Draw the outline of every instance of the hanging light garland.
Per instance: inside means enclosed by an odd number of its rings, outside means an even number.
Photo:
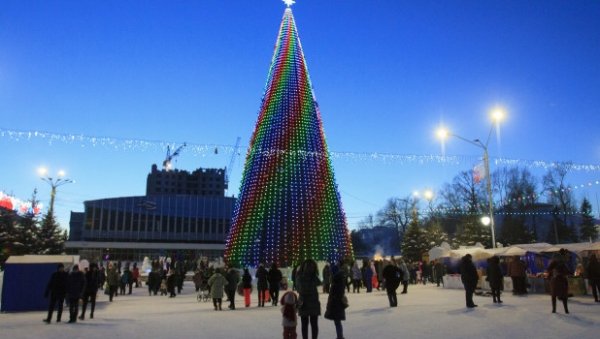
[[[477,156],[459,155],[427,155],[372,152],[342,152],[330,151],[325,153],[313,151],[281,149],[268,145],[271,147],[255,147],[250,150],[252,154],[264,157],[271,157],[283,155],[302,158],[315,157],[315,158],[326,157],[332,160],[360,162],[376,161],[385,163],[407,165],[412,164],[423,165],[432,164],[457,166],[462,165],[468,165],[481,159]],[[42,131],[22,131],[0,128],[0,137],[17,142],[30,141],[38,139],[46,141],[50,145],[55,143],[76,144],[82,147],[101,147],[110,148],[115,150],[140,152],[157,150],[164,151],[168,147],[175,147],[183,142],[175,141],[130,139],[99,136],[91,136],[80,134],[65,134]],[[231,155],[236,149],[234,145],[218,144],[197,144],[187,142],[186,154],[204,157],[215,154],[225,154]],[[560,162],[552,162],[540,160],[528,160],[490,157],[490,161],[498,166],[526,166],[532,168],[548,169],[555,168],[561,164]],[[592,164],[571,164],[570,170],[581,172],[600,172],[600,165]],[[578,189],[575,185],[572,189]]]

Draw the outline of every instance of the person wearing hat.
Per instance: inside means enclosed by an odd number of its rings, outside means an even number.
[[[81,315],[79,317],[80,320],[84,320],[88,301],[91,305],[90,314],[90,319],[94,319],[94,314],[96,298],[97,293],[99,284],[98,281],[98,268],[96,263],[91,263],[89,269],[85,274],[85,286],[82,298],[83,302]]]
[[[68,277],[67,294],[69,305],[70,316],[69,323],[75,323],[77,319],[79,300],[81,298],[84,288],[85,282],[85,278],[83,272],[79,271],[79,265],[74,265],[71,272]]]
[[[50,297],[47,318],[42,320],[48,324],[52,321],[52,318],[54,309],[56,305],[58,306],[57,311],[57,317],[56,322],[60,322],[62,314],[64,301],[66,293],[68,281],[68,274],[65,272],[63,263],[59,263],[57,266],[57,270],[51,276],[47,285],[44,295],[46,298]]]

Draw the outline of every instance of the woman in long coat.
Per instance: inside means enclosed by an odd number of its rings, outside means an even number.
[[[500,268],[499,261],[499,257],[495,256],[488,259],[488,266],[486,272],[486,279],[489,283],[493,298],[493,303],[502,303],[502,300],[500,298],[501,290],[503,290],[503,276]]]
[[[343,338],[343,329],[341,321],[346,321],[345,310],[348,306],[346,297],[345,296],[345,284],[346,278],[343,271],[341,271],[337,265],[331,265],[332,283],[324,316],[326,319],[333,320],[335,325],[337,338]]]
[[[221,273],[221,269],[217,268],[214,274],[209,278],[208,283],[210,287],[210,293],[213,300],[214,310],[222,310],[222,300],[224,292],[224,288],[228,283],[225,277]]]
[[[318,290],[317,288],[321,283],[318,277],[317,265],[315,261],[311,259],[305,260],[297,274],[297,287],[299,295],[299,302],[298,313],[301,318],[301,329],[303,339],[308,339],[308,328],[309,322],[311,327],[312,339],[317,338],[318,334],[318,317],[321,313],[321,311]]]
[[[550,284],[552,307],[552,313],[556,313],[556,298],[562,300],[565,313],[569,313],[567,304],[568,296],[568,282],[567,277],[570,273],[568,268],[565,262],[568,251],[564,249],[561,249],[558,255],[555,256],[547,269],[547,275],[550,280]]]

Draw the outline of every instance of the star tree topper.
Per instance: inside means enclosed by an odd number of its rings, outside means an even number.
[[[292,6],[295,2],[295,0],[282,0],[287,6],[288,8]]]

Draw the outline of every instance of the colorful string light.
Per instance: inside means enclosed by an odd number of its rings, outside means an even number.
[[[257,266],[260,262],[273,263],[283,266],[296,264],[305,259],[336,261],[353,256],[346,218],[341,202],[328,152],[320,114],[313,92],[305,60],[291,9],[287,8],[284,13],[257,121],[246,158],[239,195],[226,245],[225,258],[228,263],[237,266]]]

